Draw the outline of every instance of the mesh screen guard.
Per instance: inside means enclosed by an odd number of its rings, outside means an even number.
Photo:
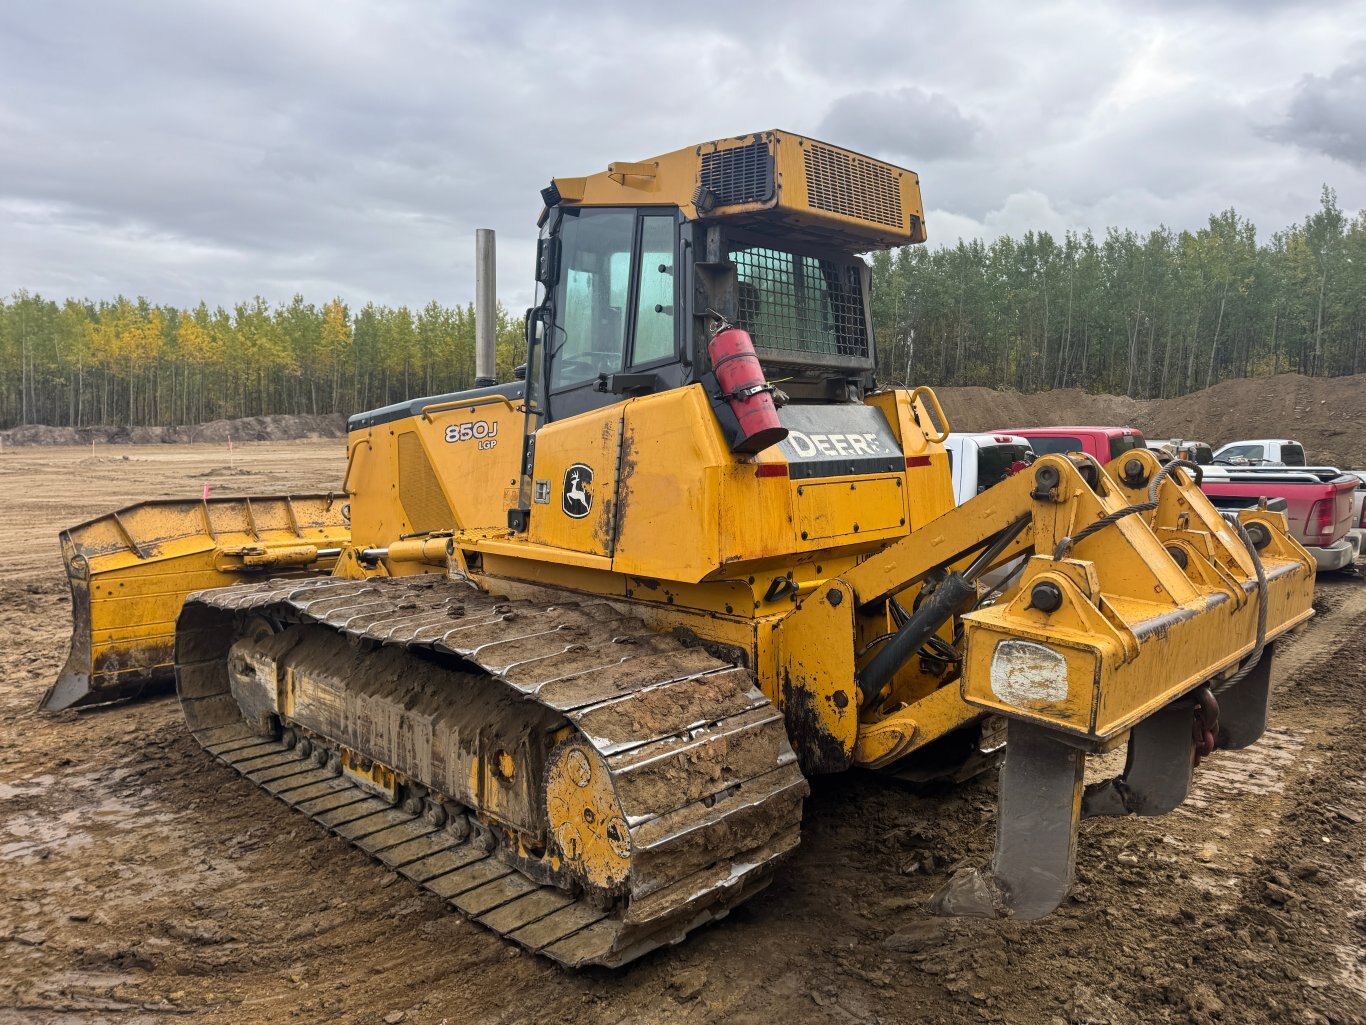
[[[782,362],[823,364],[870,361],[870,344],[866,324],[862,283],[857,263],[785,251],[754,243],[733,243],[729,255],[736,267],[738,283],[736,326],[748,331],[759,354]]]

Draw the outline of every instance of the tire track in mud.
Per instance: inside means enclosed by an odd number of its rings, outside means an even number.
[[[1315,616],[1287,641],[1282,642],[1277,653],[1278,695],[1291,700],[1307,688],[1310,694],[1317,696],[1319,689],[1316,671],[1346,648],[1360,646],[1366,642],[1361,635],[1366,629],[1366,580],[1334,574],[1319,578],[1314,600]]]
[[[1200,797],[1238,792],[1257,798],[1228,820],[1240,840],[1240,852],[1252,862],[1236,891],[1237,904],[1228,912],[1242,921],[1262,923],[1271,944],[1284,960],[1285,981],[1305,987],[1307,1005],[1318,1008],[1299,1020],[1360,1022],[1366,1005],[1366,866],[1362,856],[1366,838],[1366,755],[1360,742],[1361,710],[1366,704],[1366,648],[1360,635],[1366,626],[1366,583],[1347,576],[1320,577],[1315,599],[1316,616],[1278,650],[1271,725],[1265,740],[1242,752],[1230,752],[1220,771],[1207,776]],[[1337,918],[1343,925],[1336,931],[1323,925]],[[1195,800],[1189,810],[1198,815],[1202,802]]]

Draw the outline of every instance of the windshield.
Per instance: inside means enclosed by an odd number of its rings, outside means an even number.
[[[738,279],[737,326],[749,332],[757,350],[774,357],[806,355],[863,359],[870,357],[865,321],[859,266],[750,244],[737,244],[731,248],[730,257],[736,266]]]
[[[560,243],[560,272],[556,287],[556,315],[550,379],[552,393],[622,370],[624,366],[658,362],[675,356],[674,281],[674,227],[673,210],[639,211],[633,208],[591,208],[564,211],[558,232]]]

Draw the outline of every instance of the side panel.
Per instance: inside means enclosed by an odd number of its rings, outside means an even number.
[[[617,521],[617,488],[622,430],[623,405],[619,404],[552,423],[537,431],[532,493],[533,502],[527,539],[533,543],[607,558],[613,554]]]
[[[620,509],[613,569],[619,573],[697,582],[715,569],[719,561],[721,476],[727,471],[731,458],[700,387],[692,387],[632,401],[625,406],[622,452]],[[787,480],[777,477],[763,481],[768,501],[785,509]],[[666,553],[674,568],[663,574],[661,555]]]
[[[513,402],[502,396],[486,396],[459,405],[439,404],[418,415],[351,432],[348,439],[347,483],[354,540],[357,547],[385,547],[404,535],[505,526],[510,490],[517,489],[524,416]]]
[[[896,435],[905,457],[909,523],[903,533],[915,530],[955,507],[951,470],[947,453],[942,445],[928,440],[923,426],[931,423],[930,414],[922,402],[913,400],[911,391],[897,389],[874,393],[867,398],[867,404],[880,409]]]

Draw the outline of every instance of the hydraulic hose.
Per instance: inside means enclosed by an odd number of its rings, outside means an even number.
[[[891,678],[963,604],[976,596],[976,582],[1025,528],[1031,520],[1031,514],[1025,514],[999,533],[963,572],[950,572],[920,604],[909,618],[872,658],[859,675],[860,709],[873,703]]]
[[[1181,467],[1193,473],[1197,486],[1203,478],[1203,470],[1196,464],[1187,460],[1178,458],[1167,463],[1153,476],[1148,489],[1148,501],[1132,504],[1102,517],[1078,531],[1076,535],[1062,538],[1056,546],[1052,556],[1054,561],[1059,561],[1067,556],[1075,545],[1087,537],[1129,515],[1154,510],[1158,505],[1158,491],[1162,482],[1169,477],[1174,468]]]

